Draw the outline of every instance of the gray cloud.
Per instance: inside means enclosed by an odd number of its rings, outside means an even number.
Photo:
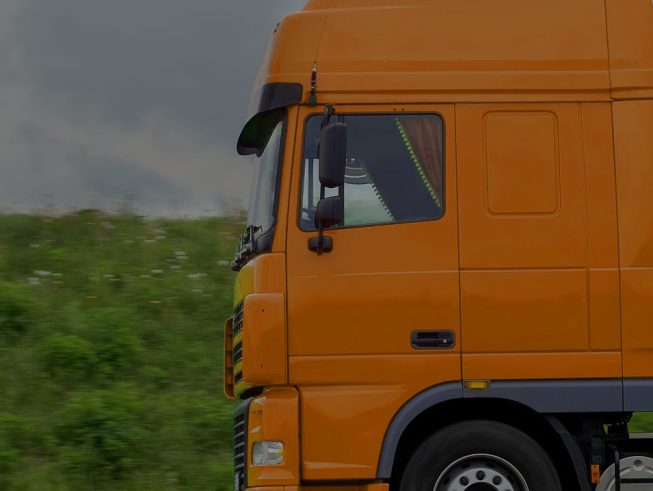
[[[133,161],[124,160],[115,156],[96,154],[93,148],[62,140],[37,126],[26,125],[17,129],[13,139],[15,159],[4,166],[4,184],[6,188],[1,200],[8,205],[15,204],[30,209],[46,203],[51,204],[59,197],[66,196],[66,206],[82,207],[91,204],[108,207],[129,201],[144,210],[156,212],[147,208],[153,204],[159,206],[177,201],[183,196],[182,190],[154,169],[144,167]]]
[[[250,166],[239,162],[232,149],[246,113],[258,61],[276,22],[288,12],[299,9],[305,0],[183,0],[2,0],[0,8],[0,60],[0,142],[11,140],[11,145],[0,146],[0,166],[11,169],[12,179],[0,181],[0,193],[16,194],[16,189],[8,190],[9,181],[18,186],[25,201],[47,189],[56,201],[98,193],[120,200],[119,193],[132,192],[164,207],[163,201],[172,194],[189,211],[208,206],[219,212],[245,203]]]
[[[277,19],[301,3],[297,1],[135,0],[26,0],[18,15],[19,34],[16,40],[21,47],[26,71],[40,101],[57,111],[81,120],[91,118],[131,127],[142,125],[148,116],[154,115],[191,129],[195,136],[213,139],[235,134],[236,116],[243,112],[258,59]]]
[[[110,157],[94,156],[81,147],[67,153],[66,156],[72,172],[79,176],[80,182],[86,192],[92,195],[107,197],[123,197],[133,199],[143,199],[147,202],[159,201],[163,200],[174,201],[179,199],[179,189],[160,175],[150,169],[145,168],[126,161]]]

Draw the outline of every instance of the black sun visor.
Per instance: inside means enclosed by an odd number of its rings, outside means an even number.
[[[255,154],[260,155],[264,149],[270,134],[270,121],[278,121],[279,111],[287,107],[301,102],[303,89],[302,85],[297,83],[271,83],[263,86],[259,89],[253,98],[251,116],[240,134],[237,145],[237,150],[240,155],[250,155]]]

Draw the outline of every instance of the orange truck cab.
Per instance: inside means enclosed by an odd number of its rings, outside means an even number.
[[[312,0],[277,26],[260,71],[249,118],[238,141],[238,152],[258,159],[248,223],[233,265],[237,275],[233,314],[225,329],[225,393],[243,401],[235,416],[235,490],[273,491],[468,491],[653,490],[653,438],[629,433],[628,424],[634,413],[653,412],[653,5],[650,0]]]

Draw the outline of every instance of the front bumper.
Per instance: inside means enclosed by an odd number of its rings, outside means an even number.
[[[243,403],[236,412],[236,422],[234,435],[235,481],[236,491],[244,491],[248,489],[258,489],[262,486],[269,490],[282,489],[286,486],[293,490],[300,483],[299,440],[299,398],[297,390],[292,387],[277,387],[265,389],[262,394]],[[254,444],[260,441],[278,441],[284,444],[284,456],[283,463],[279,465],[255,466],[251,464],[251,457]]]
[[[299,395],[296,389],[292,387],[266,388],[261,395],[244,402],[236,412],[237,429],[235,442],[236,468],[239,477],[235,481],[235,491],[389,491],[388,485],[382,483],[338,485],[333,484],[301,486],[300,474],[299,409]],[[252,466],[250,460],[254,442],[264,440],[274,440],[283,442],[285,449],[285,458],[282,465],[270,466]]]

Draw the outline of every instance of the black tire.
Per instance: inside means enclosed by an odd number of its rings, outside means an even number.
[[[472,477],[472,482],[466,477],[475,466],[489,466],[491,472],[497,472],[513,482],[508,488],[523,491],[519,474],[525,483],[528,491],[561,491],[562,487],[555,467],[546,452],[528,435],[510,426],[493,421],[476,420],[454,424],[439,431],[427,439],[415,452],[406,466],[400,484],[400,491],[434,491],[436,483],[440,478],[440,490],[456,489],[462,491],[466,489],[505,489],[500,485],[484,486],[480,484],[472,486],[479,478]],[[460,480],[468,484],[452,486]],[[499,482],[502,476],[494,476]],[[479,455],[497,457],[474,457]],[[450,468],[456,461],[460,464]],[[447,479],[450,484],[443,484]],[[479,475],[475,470],[473,476]]]

